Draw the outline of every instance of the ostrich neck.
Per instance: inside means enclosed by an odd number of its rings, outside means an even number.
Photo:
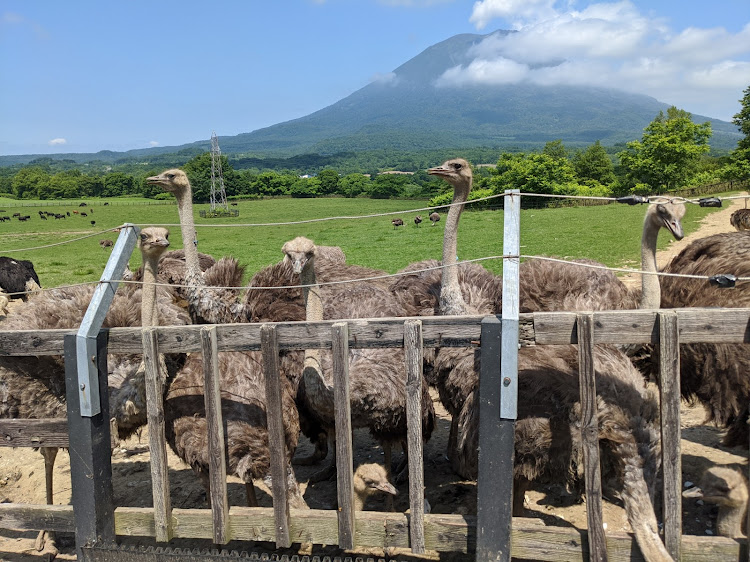
[[[453,201],[454,205],[450,209],[447,216],[444,237],[442,261],[443,266],[440,296],[440,313],[446,315],[458,315],[467,313],[467,307],[462,296],[458,279],[458,268],[456,264],[457,254],[457,240],[458,226],[461,214],[471,188],[471,183],[466,190],[455,187]]]
[[[656,247],[659,227],[648,219],[644,225],[642,237],[641,252],[642,281],[642,288],[640,306],[641,309],[656,309],[660,308],[661,302],[661,295],[659,277],[653,273],[658,272],[656,258]]]
[[[727,506],[720,506],[717,517],[717,531],[720,536],[733,537],[740,537],[744,535],[742,531],[742,525],[746,516],[746,505],[733,507]]]
[[[320,349],[305,350],[303,377],[308,398],[313,404],[318,413],[327,412],[333,413],[334,393],[333,386],[326,383],[322,370],[321,358],[322,354]],[[310,322],[323,321],[323,307],[320,288],[317,284],[314,268],[314,257],[306,263],[300,276],[300,283],[308,286],[303,288],[303,295],[306,307],[306,320]]]
[[[366,494],[364,490],[360,490],[358,486],[355,485],[353,502],[352,509],[355,511],[363,511],[366,498]]]
[[[185,258],[185,267],[186,283],[191,286],[203,286],[204,283],[200,267],[198,254],[196,243],[197,238],[196,233],[193,216],[192,193],[189,188],[176,194],[178,205]]]
[[[156,286],[158,266],[158,261],[151,258],[146,258],[143,264],[143,275],[142,298],[141,319],[142,327],[158,326],[158,316],[156,308]]]

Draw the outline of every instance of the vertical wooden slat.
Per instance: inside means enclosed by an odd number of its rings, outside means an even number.
[[[353,505],[354,498],[353,483],[353,459],[350,396],[349,385],[349,369],[348,324],[344,322],[337,322],[332,325],[332,350],[334,385],[335,419],[336,447],[339,547],[345,549],[354,548],[355,524]]]
[[[579,388],[581,404],[581,425],[588,525],[588,535],[590,559],[594,561],[607,561],[606,541],[603,525],[601,481],[596,394],[594,352],[593,313],[577,314],[577,327],[579,366]]]
[[[482,319],[481,331],[479,407],[479,436],[477,502],[477,535],[476,562],[486,562],[500,560],[509,562],[511,558],[511,538],[513,495],[513,469],[515,434],[515,420],[502,419],[500,406],[502,379],[500,362],[502,343],[502,321],[499,317],[492,316]]]
[[[82,547],[86,545],[111,545],[115,544],[114,510],[111,463],[109,410],[108,393],[104,391],[99,394],[100,401],[95,405],[99,413],[89,417],[83,417],[80,410],[77,359],[77,336],[67,334],[64,339],[65,373],[72,496],[72,502],[75,518],[76,552],[79,560],[83,559]],[[108,381],[106,332],[99,332],[96,341],[96,355],[86,360],[92,360],[98,374],[97,384],[103,389],[107,389]]]
[[[261,327],[261,343],[265,381],[267,426],[269,439],[274,514],[276,533],[276,548],[287,548],[291,545],[287,479],[288,473],[286,448],[282,415],[282,396],[281,375],[279,371],[279,350],[276,326],[264,323]]]
[[[160,542],[168,542],[173,536],[173,531],[171,517],[171,504],[163,404],[163,387],[159,371],[161,362],[158,353],[158,336],[156,328],[148,328],[143,331],[142,336],[144,353],[146,398],[152,486],[154,509],[155,535],[156,540]]]
[[[410,505],[410,539],[412,552],[419,554],[425,553],[424,519],[424,482],[423,459],[422,413],[423,357],[422,324],[421,320],[407,320],[404,324],[404,336],[405,358],[407,377],[407,439]]]
[[[226,456],[225,439],[221,409],[221,379],[220,375],[216,326],[211,325],[200,328],[204,378],[204,395],[208,438],[209,462],[210,499],[213,522],[213,539],[215,544],[224,544],[229,541],[228,530],[228,503],[226,479]]]
[[[664,537],[666,549],[675,560],[680,560],[682,521],[681,443],[680,404],[681,400],[678,319],[676,312],[672,311],[658,312],[659,327],[660,385],[660,394],[663,480],[664,502]]]

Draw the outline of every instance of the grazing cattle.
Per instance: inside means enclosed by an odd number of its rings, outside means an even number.
[[[85,217],[86,217],[89,215],[85,212],[80,212],[80,216]]]
[[[90,225],[94,226],[96,223],[97,222],[93,220],[89,222],[92,224]]]
[[[109,205],[109,202],[103,202],[105,203],[102,205],[107,206]]]
[[[79,207],[87,207],[88,205],[84,202],[83,202],[79,204]]]

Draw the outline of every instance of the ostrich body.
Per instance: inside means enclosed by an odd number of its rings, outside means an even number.
[[[615,490],[619,490],[639,546],[648,560],[670,560],[669,556],[659,538],[657,522],[652,503],[653,488],[660,465],[659,455],[658,404],[646,388],[642,377],[623,353],[612,347],[598,345],[595,352],[600,450],[605,481]],[[524,491],[533,483],[581,484],[582,453],[577,349],[573,346],[523,347],[519,352],[519,400],[515,436],[514,486],[514,513],[521,515]],[[448,453],[454,469],[465,478],[477,478],[479,386],[479,350],[467,348],[440,348],[435,357],[433,379],[444,405],[453,417]],[[461,285],[460,267],[443,267],[437,308],[440,314],[469,314],[498,312],[501,299],[498,282],[492,280],[489,273],[479,277],[485,281],[473,287]],[[462,159],[454,159],[428,171],[444,178],[454,186],[454,203],[465,203],[471,188],[472,177],[470,165]],[[457,229],[463,205],[452,205],[446,220],[443,254],[443,264],[455,264]],[[463,296],[470,295],[470,304]],[[435,292],[433,281],[430,292]]]
[[[750,209],[743,208],[737,210],[733,212],[730,218],[730,223],[733,227],[739,231],[746,230],[750,230]]]
[[[112,247],[114,243],[112,240],[108,239],[103,239],[99,241],[99,245],[104,249],[110,247]]]
[[[440,217],[439,213],[435,212],[432,212],[429,216],[430,221],[432,222],[432,226],[435,226],[436,223],[440,221]]]
[[[706,502],[718,505],[716,528],[719,535],[734,538],[744,538],[746,534],[746,518],[749,494],[747,480],[740,470],[722,466],[715,466],[706,470],[701,479],[700,487],[689,489],[682,493],[684,497],[702,499]]]
[[[698,401],[704,405],[708,419],[729,429],[723,441],[725,445],[748,447],[748,403],[750,399],[750,382],[746,376],[750,371],[750,351],[746,344],[720,344],[698,343],[680,346],[680,376],[682,397],[689,401]],[[750,230],[717,234],[697,240],[685,248],[664,268],[664,272],[706,276],[721,274],[731,274],[741,277],[750,276]],[[735,288],[719,288],[699,279],[662,277],[660,287],[654,287],[654,300],[660,299],[662,306],[666,308],[691,307],[750,307],[750,284],[739,282]]]
[[[41,286],[38,276],[31,261],[25,260],[18,260],[4,256],[0,258],[0,288],[12,298],[16,299],[20,298],[26,300],[27,296],[25,293],[40,288]]]
[[[403,354],[399,349],[353,349],[349,359],[352,428],[367,427],[374,438],[380,442],[384,449],[386,470],[390,472],[392,444],[406,442],[406,384]],[[305,286],[306,316],[307,321],[322,321],[327,310],[342,318],[372,317],[376,312],[387,313],[398,311],[384,308],[384,303],[393,302],[389,292],[381,288],[364,285],[351,287],[346,295],[337,294],[332,300],[317,284],[315,268],[316,248],[312,241],[302,236],[283,245],[283,250],[295,273],[300,274],[300,283]],[[305,405],[305,411],[318,421],[329,435],[333,435],[335,420],[332,356],[329,351],[311,350],[306,353],[304,370],[299,386],[300,401]],[[422,396],[422,430],[424,439],[428,440],[434,427],[434,411],[427,386],[423,383]]]
[[[192,191],[187,175],[180,169],[170,169],[156,176],[148,177],[147,181],[151,184],[157,185],[174,194],[177,201],[182,233],[185,262],[185,290],[191,316],[194,321],[201,323],[220,323],[235,322],[243,316],[242,307],[235,290],[229,289],[207,289],[209,278],[212,286],[236,287],[241,285],[244,270],[233,258],[223,258],[212,267],[202,273],[196,245],[197,239],[193,216]]]
[[[391,220],[393,227],[394,225],[394,230],[398,227],[403,225],[404,224],[402,219],[398,218]]]

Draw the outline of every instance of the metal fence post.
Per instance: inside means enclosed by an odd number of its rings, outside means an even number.
[[[483,318],[481,335],[480,410],[478,478],[477,531],[476,561],[483,562],[494,560],[511,562],[511,541],[514,444],[515,446],[515,421],[517,416],[519,307],[520,194],[518,190],[505,191],[504,208],[503,273],[502,319],[491,317]]]

